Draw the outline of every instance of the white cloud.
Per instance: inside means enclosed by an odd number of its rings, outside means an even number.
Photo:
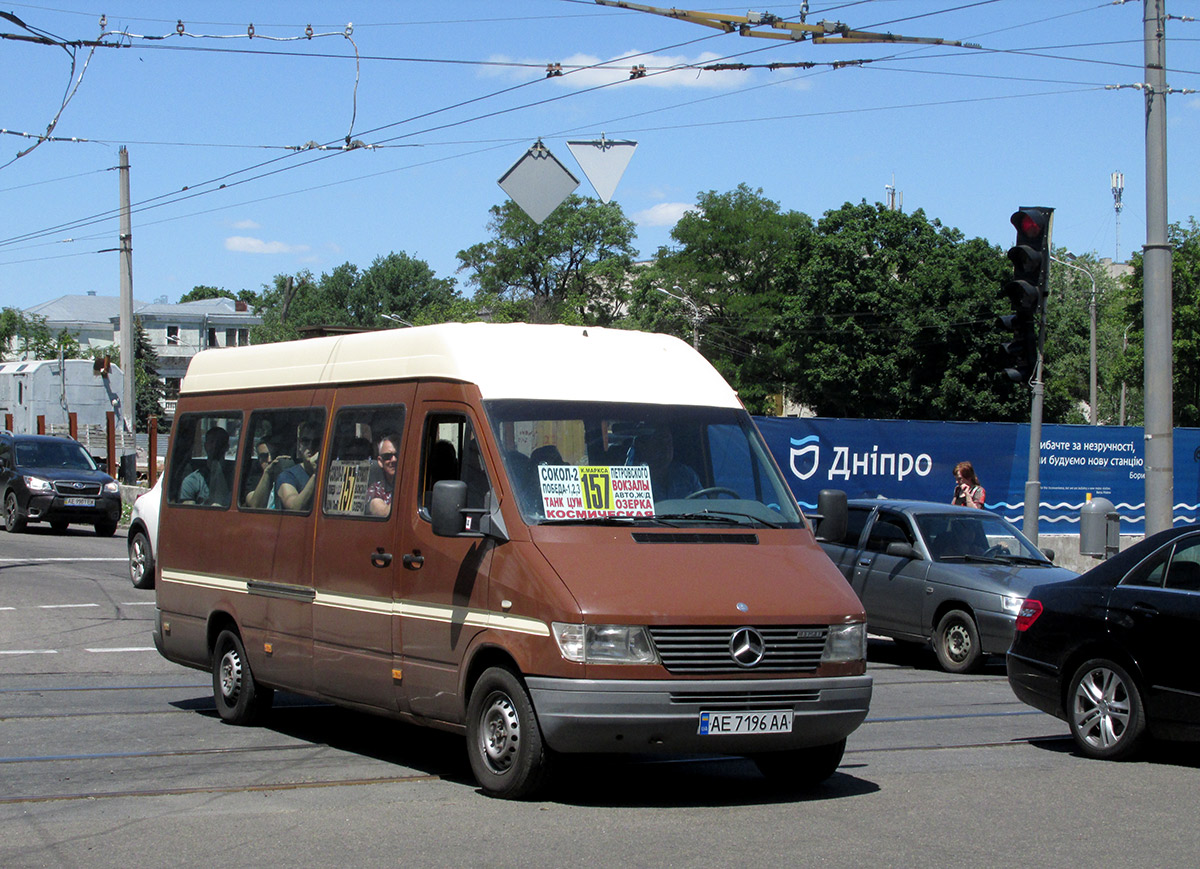
[[[704,72],[696,68],[719,60],[723,55],[711,52],[703,52],[696,56],[647,54],[632,50],[616,54],[606,62],[595,55],[577,54],[555,60],[562,64],[564,75],[553,80],[566,87],[583,88],[629,80],[632,66],[646,66],[647,75],[637,82],[638,86],[665,88],[699,88],[709,90],[727,90],[746,85],[748,73]],[[525,82],[535,70],[524,67],[487,67],[487,75]],[[489,60],[498,63],[525,63],[544,67],[544,63],[531,60],[520,61],[508,56],[493,55]],[[602,63],[607,65],[596,69],[578,67],[592,67]],[[674,71],[672,67],[687,67]]]
[[[252,220],[244,220],[238,221],[233,224],[234,228],[242,230],[255,230],[260,228],[260,224]]]
[[[256,254],[274,254],[303,253],[309,250],[307,245],[292,245],[277,241],[264,241],[257,238],[242,236],[232,236],[225,239],[224,245],[227,250],[236,252]]]
[[[695,204],[679,202],[668,202],[658,204],[648,209],[634,213],[633,218],[637,224],[649,226],[674,226],[685,212],[696,209]]]

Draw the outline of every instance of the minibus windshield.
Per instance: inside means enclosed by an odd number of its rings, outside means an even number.
[[[531,524],[624,524],[795,527],[803,525],[796,503],[748,414],[741,408],[687,407],[625,403],[509,399],[484,402],[488,418],[524,520]]]

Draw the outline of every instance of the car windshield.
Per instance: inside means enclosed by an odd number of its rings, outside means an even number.
[[[940,562],[954,562],[992,560],[1014,563],[1049,563],[1045,556],[1014,526],[1002,517],[982,511],[976,511],[968,515],[963,513],[943,514],[920,514],[916,516],[916,522],[932,558]]]
[[[747,413],[741,408],[687,407],[577,401],[514,400],[489,400],[485,408],[523,517],[531,524],[572,523],[797,527],[804,524],[793,497]]]
[[[97,470],[97,465],[78,442],[64,440],[60,442],[52,441],[41,441],[20,443],[16,444],[16,455],[19,466],[31,468],[85,470]]]

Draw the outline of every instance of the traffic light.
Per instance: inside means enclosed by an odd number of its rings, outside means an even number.
[[[1014,267],[1014,277],[1003,285],[999,295],[1009,298],[1014,313],[999,317],[1000,327],[1013,333],[1013,339],[1003,344],[1006,376],[1017,382],[1028,381],[1035,374],[1040,348],[1040,336],[1044,322],[1050,259],[1050,237],[1053,208],[1025,207],[1014,213],[1010,220],[1017,232],[1016,243],[1007,254]]]

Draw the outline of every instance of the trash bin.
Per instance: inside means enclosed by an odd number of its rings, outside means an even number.
[[[1105,559],[1119,551],[1119,517],[1112,502],[1105,498],[1090,498],[1081,509],[1080,518],[1080,554]]]

